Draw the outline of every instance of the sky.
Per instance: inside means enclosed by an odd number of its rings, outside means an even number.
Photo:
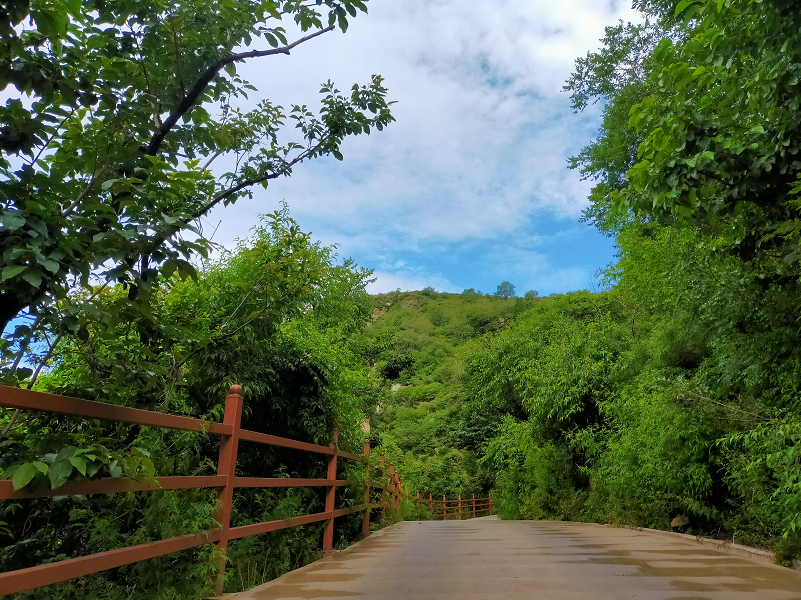
[[[598,48],[606,25],[637,18],[626,2],[592,0],[370,0],[368,14],[352,19],[347,33],[331,32],[295,49],[291,55],[255,59],[239,67],[239,73],[259,89],[250,99],[267,98],[286,107],[297,104],[317,105],[320,84],[330,79],[343,91],[354,83],[367,84],[374,73],[384,76],[397,121],[381,132],[347,138],[342,147],[344,162],[327,156],[298,166],[291,177],[273,181],[267,189],[256,189],[253,199],[213,211],[204,227],[217,228],[212,240],[228,247],[257,223],[260,214],[273,212],[284,200],[301,227],[326,244],[338,244],[340,256],[353,258],[360,266],[374,269],[376,281],[367,288],[372,293],[433,287],[439,291],[458,292],[470,287],[491,294],[502,281],[512,281],[519,296],[531,289],[543,295],[593,287],[594,274],[614,260],[613,241],[578,221],[592,184],[567,168],[567,159],[594,138],[600,125],[600,106],[575,115],[563,87],[576,58]]]

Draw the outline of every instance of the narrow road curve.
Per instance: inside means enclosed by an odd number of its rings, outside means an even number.
[[[401,599],[428,600],[524,600],[801,600],[801,573],[785,568],[719,552],[684,540],[632,530],[574,523],[500,520],[490,517],[463,521],[403,522],[374,534],[358,544],[252,590],[235,595],[235,600],[278,600],[361,597],[378,600]]]

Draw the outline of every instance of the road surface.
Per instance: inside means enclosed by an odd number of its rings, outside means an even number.
[[[375,533],[357,544],[271,582],[235,596],[235,600],[276,600],[350,598],[377,600],[631,600],[801,600],[801,572],[724,553],[678,538],[627,529],[588,524],[539,521],[499,521],[496,516],[462,521],[403,522]]]

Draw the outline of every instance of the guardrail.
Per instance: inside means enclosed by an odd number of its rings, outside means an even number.
[[[474,518],[482,513],[493,514],[493,506],[491,493],[485,498],[476,498],[474,494],[471,499],[462,499],[460,494],[456,500],[447,500],[445,496],[440,500],[434,500],[430,493],[428,499],[422,498],[417,491],[416,506],[419,514],[421,502],[425,510],[427,504],[429,520],[441,519],[446,520],[450,517],[460,520],[466,515],[469,518]]]
[[[338,430],[334,429],[331,444],[327,447],[242,429],[240,425],[243,403],[241,386],[233,385],[226,399],[223,422],[219,423],[4,386],[0,386],[0,406],[28,410],[35,410],[86,418],[173,429],[204,432],[221,436],[217,474],[212,476],[155,477],[156,485],[122,477],[67,482],[56,489],[22,489],[14,492],[11,481],[0,481],[0,500],[76,495],[204,488],[217,488],[218,508],[213,519],[221,525],[203,534],[191,534],[8,572],[0,573],[0,596],[12,594],[62,582],[210,543],[216,544],[220,555],[213,589],[218,596],[222,593],[226,551],[230,540],[327,520],[324,530],[322,546],[324,551],[332,551],[334,518],[365,510],[363,533],[370,532],[370,509],[381,508],[381,524],[387,510],[400,511],[401,479],[391,462],[387,481],[383,453],[380,458],[381,481],[371,481],[367,474],[364,504],[335,510],[335,488],[348,485],[347,480],[337,480],[337,462],[339,458],[366,462],[370,452],[369,444],[365,444],[363,456],[338,450]],[[235,527],[230,527],[234,488],[272,488],[276,487],[326,487],[325,512]],[[235,477],[239,441],[246,441],[327,455],[329,459],[326,479]],[[370,489],[381,490],[381,504],[370,504]]]

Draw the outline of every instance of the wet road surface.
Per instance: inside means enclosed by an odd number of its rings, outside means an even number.
[[[626,529],[574,523],[525,521],[502,521],[490,517],[463,521],[403,522],[369,536],[366,540],[257,588],[235,595],[235,600],[277,600],[358,597],[379,600],[399,599],[418,600],[619,600],[801,600],[801,572],[720,552],[684,540]]]

